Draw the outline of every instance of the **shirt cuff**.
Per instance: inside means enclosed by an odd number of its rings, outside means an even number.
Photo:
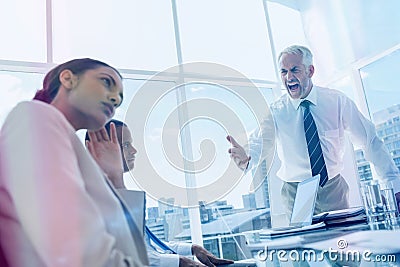
[[[160,254],[160,265],[158,266],[165,266],[178,267],[179,265],[179,255],[177,254]]]
[[[192,244],[188,243],[179,243],[178,247],[177,248],[177,254],[185,256],[189,256],[192,255]]]

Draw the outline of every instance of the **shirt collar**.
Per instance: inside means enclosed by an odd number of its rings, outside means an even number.
[[[314,84],[309,94],[306,98],[302,99],[292,99],[289,95],[289,99],[295,109],[298,110],[299,107],[302,101],[307,100],[313,104],[313,105],[317,105],[317,92],[316,87]]]

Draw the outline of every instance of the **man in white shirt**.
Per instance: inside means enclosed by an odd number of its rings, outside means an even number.
[[[376,135],[375,128],[373,124],[363,116],[352,101],[342,93],[338,91],[313,85],[312,80],[314,69],[312,58],[312,54],[308,48],[295,45],[287,48],[281,52],[278,58],[281,79],[287,90],[287,94],[281,97],[271,105],[271,112],[275,123],[277,147],[277,154],[282,163],[276,175],[284,182],[281,192],[282,199],[290,216],[298,183],[314,174],[312,159],[309,143],[305,133],[304,113],[307,107],[314,121],[317,131],[316,139],[319,135],[319,150],[322,150],[322,167],[318,174],[327,177],[327,182],[322,184],[319,188],[315,209],[315,213],[346,208],[348,207],[348,186],[341,174],[344,165],[343,158],[345,146],[345,133],[350,135],[351,141],[363,148],[366,159],[373,163],[378,174],[384,182],[391,183],[396,193],[397,202],[400,202],[400,177],[399,172],[382,141]],[[232,136],[226,137],[232,146],[228,151],[239,168],[247,171],[266,156],[262,153],[262,141],[268,133],[268,129],[261,128],[253,134],[249,143],[249,155],[247,155],[245,149],[237,143]]]
[[[127,172],[134,169],[135,156],[137,151],[132,144],[133,140],[130,130],[126,124],[117,120],[112,120],[106,124],[105,128],[97,132],[89,132],[86,136],[86,142],[88,149],[94,158],[106,174],[114,174],[107,177],[118,177],[118,179],[110,179],[114,186],[120,189],[125,188],[123,181],[122,171]],[[194,244],[179,242],[169,242],[167,245],[161,241],[156,237],[152,238],[154,235],[149,229],[145,235],[145,239],[150,266],[173,267],[182,267],[197,266],[202,267],[233,263],[234,261],[217,258],[201,246]],[[188,257],[194,255],[201,262],[196,262]],[[116,126],[111,126],[113,124]],[[161,242],[161,244],[156,243]]]

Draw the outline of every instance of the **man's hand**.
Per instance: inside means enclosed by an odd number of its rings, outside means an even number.
[[[207,266],[203,264],[192,260],[186,257],[182,256],[180,256],[179,259],[179,267],[205,267]]]
[[[88,131],[90,141],[86,141],[86,146],[89,151],[93,157],[100,167],[110,180],[116,188],[125,188],[123,181],[123,166],[121,153],[120,146],[118,142],[116,128],[114,123],[110,123],[110,136],[104,127],[97,131]]]
[[[226,136],[227,140],[231,143],[232,147],[228,150],[228,154],[229,152],[232,159],[233,159],[236,164],[241,170],[245,170],[246,169],[251,158],[252,157],[247,156],[247,155],[243,147],[238,144],[235,139],[231,136]]]
[[[207,266],[212,267],[217,265],[226,264],[230,264],[234,262],[231,260],[222,259],[218,258],[201,246],[194,244],[192,246],[192,253],[200,262],[204,264],[205,265],[195,265],[198,266]]]

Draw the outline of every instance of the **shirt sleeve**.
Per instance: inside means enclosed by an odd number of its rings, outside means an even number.
[[[107,232],[103,219],[96,205],[87,193],[80,172],[78,158],[74,151],[70,136],[75,134],[74,130],[59,111],[42,104],[30,104],[20,105],[11,112],[3,126],[0,136],[0,149],[7,160],[3,160],[3,177],[6,188],[13,200],[17,216],[26,237],[46,266],[143,266],[140,262],[115,248],[116,238]]]
[[[171,241],[166,243],[171,249],[178,254],[163,253],[158,251],[150,245],[151,241],[148,235],[145,235],[146,246],[148,253],[148,257],[150,262],[150,266],[155,267],[179,267],[179,256],[188,256],[192,255],[192,244],[188,243]]]
[[[244,147],[248,154],[251,158],[247,167],[245,170],[245,173],[251,171],[253,177],[253,181],[251,187],[258,188],[259,184],[263,182],[264,177],[258,177],[258,174],[262,173],[261,169],[262,167],[262,162],[265,161],[267,166],[271,166],[275,152],[275,126],[273,118],[271,114],[261,122],[259,127],[250,134],[249,141]]]
[[[345,129],[349,132],[352,142],[360,146],[364,152],[365,158],[373,164],[381,181],[392,183],[396,192],[399,192],[400,188],[400,174],[398,169],[395,165],[393,160],[389,152],[384,144],[376,134],[375,126],[371,121],[365,118],[357,108],[353,101],[352,101],[346,97],[343,101],[342,119],[344,123]]]
[[[191,256],[192,254],[192,243],[178,242],[171,241],[167,243],[169,247],[173,250],[178,254],[184,256]]]
[[[179,267],[179,254],[173,254],[161,253],[157,251],[152,247],[149,244],[149,240],[146,240],[146,244],[148,256],[150,264],[151,267]]]

